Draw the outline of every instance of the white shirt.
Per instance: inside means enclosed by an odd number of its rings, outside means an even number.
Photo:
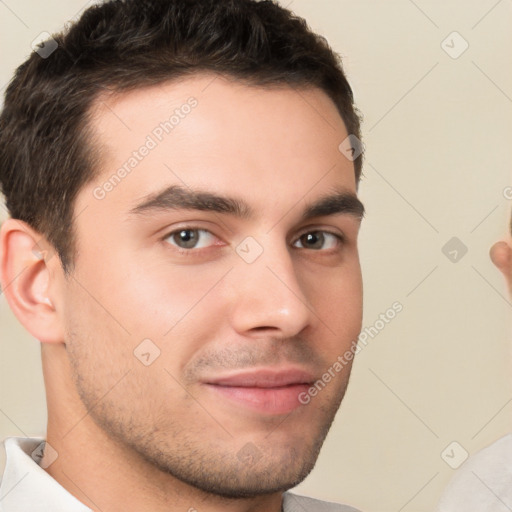
[[[64,488],[41,467],[37,455],[31,455],[39,452],[38,448],[45,439],[39,438],[30,438],[12,437],[5,440],[6,458],[6,464],[3,478],[0,484],[0,512],[93,512]],[[286,492],[283,496],[283,512],[359,512],[355,509],[347,506],[325,502],[306,497],[300,496]]]
[[[438,505],[437,512],[510,512],[512,508],[512,434],[508,434],[471,457],[461,466],[447,486]]]

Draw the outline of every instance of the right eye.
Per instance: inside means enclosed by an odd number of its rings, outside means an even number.
[[[194,249],[201,249],[213,245],[211,241],[216,238],[213,234],[206,230],[197,228],[185,227],[174,231],[168,234],[164,239],[182,251],[186,251]]]

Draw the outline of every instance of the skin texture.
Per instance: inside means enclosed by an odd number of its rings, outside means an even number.
[[[122,510],[280,511],[282,492],[301,481],[313,467],[319,451],[344,394],[350,373],[350,362],[307,405],[279,407],[277,395],[270,393],[267,401],[257,393],[256,406],[246,394],[237,400],[210,383],[213,379],[262,369],[273,374],[292,369],[305,372],[312,384],[356,341],[361,328],[362,288],[357,242],[360,218],[349,212],[300,220],[305,206],[337,190],[356,195],[353,163],[337,149],[348,133],[333,103],[320,89],[255,88],[204,73],[181,81],[98,99],[90,114],[102,161],[98,177],[80,191],[74,208],[77,243],[76,266],[71,276],[64,275],[58,258],[40,235],[20,221],[8,220],[1,229],[2,280],[8,302],[22,324],[41,342],[48,407],[48,441],[59,456],[46,470],[68,490],[94,510],[106,512]],[[193,210],[155,210],[144,216],[129,213],[138,203],[171,185],[244,199],[254,212],[252,218],[238,218],[230,214]],[[95,193],[145,141],[148,135],[192,96],[198,103],[102,200]],[[199,248],[179,250],[180,239],[168,234],[186,228],[202,230]],[[235,250],[249,236],[258,244],[242,247],[263,252],[250,264]],[[311,248],[301,235],[320,231],[343,236],[343,242],[330,234]],[[143,345],[147,365],[134,355],[143,340],[152,340]],[[36,243],[42,260],[32,250]]]

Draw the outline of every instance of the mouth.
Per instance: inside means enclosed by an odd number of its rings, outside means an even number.
[[[279,369],[261,369],[239,372],[214,378],[203,382],[206,387],[215,394],[232,403],[263,414],[271,415],[288,414],[303,404],[299,400],[299,394],[307,391],[315,380],[311,373],[299,369],[287,368]]]

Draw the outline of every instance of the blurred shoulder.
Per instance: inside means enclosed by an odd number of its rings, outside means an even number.
[[[509,512],[512,508],[512,434],[508,434],[487,447],[472,455],[457,471],[443,493],[436,512],[455,512],[459,511],[470,512],[476,511]]]

